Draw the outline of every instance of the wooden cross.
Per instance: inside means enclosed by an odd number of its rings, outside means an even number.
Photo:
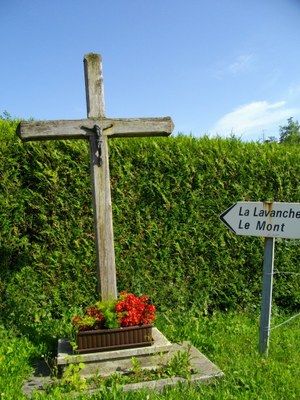
[[[32,141],[54,139],[84,139],[89,140],[90,154],[90,165],[92,181],[93,195],[94,224],[95,232],[98,291],[101,295],[102,300],[117,297],[116,273],[113,234],[112,213],[108,151],[108,139],[116,137],[167,136],[172,133],[174,125],[170,117],[161,118],[111,119],[105,117],[103,75],[102,77],[102,60],[101,55],[90,53],[84,56],[84,66],[87,108],[87,119],[75,120],[40,121],[22,122],[18,125],[17,134],[24,141]]]

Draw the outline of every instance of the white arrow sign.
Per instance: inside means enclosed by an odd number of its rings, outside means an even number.
[[[300,203],[261,202],[237,202],[223,213],[220,216],[220,220],[226,224],[236,235],[270,237],[300,239]]]

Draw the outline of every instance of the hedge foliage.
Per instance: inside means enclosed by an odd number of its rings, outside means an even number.
[[[114,139],[110,141],[111,182],[118,289],[149,295],[161,310],[194,308],[204,313],[235,308],[260,307],[264,238],[234,236],[218,219],[219,215],[237,201],[271,201],[300,202],[300,155],[297,147],[272,143],[243,143],[235,139],[179,137],[168,138]],[[15,133],[17,122],[1,117],[0,122],[0,257],[1,262],[0,289],[0,311],[4,320],[23,332],[29,330],[36,332],[49,325],[59,331],[61,315],[66,316],[77,305],[88,304],[97,298],[96,287],[95,260],[88,144],[83,141],[55,141],[22,143]],[[300,304],[300,281],[298,275],[282,274],[274,277],[274,300],[278,306],[296,310]],[[275,268],[281,271],[299,272],[299,240],[282,240],[276,242]]]

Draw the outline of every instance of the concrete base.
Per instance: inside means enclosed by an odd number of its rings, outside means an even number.
[[[56,360],[61,374],[69,364],[85,363],[85,367],[80,372],[81,376],[88,377],[95,375],[107,376],[116,372],[123,373],[129,372],[133,368],[132,360],[132,356],[138,360],[139,366],[143,369],[154,369],[162,367],[176,355],[180,352],[189,351],[192,368],[195,372],[192,376],[190,382],[194,384],[208,383],[210,380],[224,376],[223,372],[197,349],[186,342],[182,345],[170,343],[165,337],[157,328],[153,328],[153,344],[152,346],[95,353],[82,354],[78,355],[74,354],[69,339],[60,339],[58,343],[58,354]],[[134,391],[146,388],[150,389],[161,390],[166,387],[175,385],[179,382],[189,382],[185,379],[180,377],[171,377],[173,378],[123,385],[123,391]],[[41,384],[45,382],[45,376],[40,382],[38,378],[29,380],[23,387],[23,391],[28,395],[35,388],[42,391]],[[95,390],[89,390],[88,393],[92,394]],[[50,375],[47,383],[51,382]]]
[[[206,382],[213,378],[218,378],[224,375],[220,369],[215,365],[197,349],[186,342],[182,345],[170,343],[162,333],[157,328],[153,328],[153,345],[149,347],[143,347],[132,349],[119,350],[103,352],[74,355],[68,339],[63,339],[59,341],[58,348],[57,364],[61,372],[70,364],[85,363],[85,368],[81,370],[81,376],[88,377],[95,374],[106,376],[110,375],[116,372],[123,373],[129,372],[133,368],[132,357],[136,358],[141,368],[157,369],[165,365],[179,352],[189,351],[191,362],[193,369],[196,373],[192,375],[192,382]],[[180,381],[186,381],[183,378],[175,377],[173,378],[135,384],[128,384],[123,387],[124,390],[137,390],[142,387],[151,388],[161,388],[169,385],[173,385]]]
[[[165,361],[165,357],[172,349],[172,345],[157,328],[153,328],[152,331],[153,341],[153,345],[150,346],[119,350],[114,350],[103,352],[75,355],[68,339],[59,339],[58,346],[57,365],[61,373],[70,364],[85,363],[85,368],[81,371],[81,375],[86,377],[97,373],[104,376],[109,375],[115,372],[124,372],[130,370],[132,367],[132,357],[135,357],[139,361],[141,368],[152,367],[155,365],[160,365]]]

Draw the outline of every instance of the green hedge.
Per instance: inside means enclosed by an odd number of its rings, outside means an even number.
[[[300,155],[297,147],[275,144],[243,143],[235,139],[178,137],[170,138],[116,139],[110,141],[110,158],[114,229],[118,290],[126,290],[149,295],[161,310],[196,308],[202,313],[209,313],[217,309],[260,307],[263,254],[263,238],[235,236],[219,221],[218,216],[236,201],[269,201],[300,202]],[[23,332],[27,329],[37,331],[48,325],[52,327],[76,305],[91,303],[97,296],[88,144],[83,141],[50,141],[23,144],[15,134],[17,121],[0,119],[0,248],[1,270],[0,280],[1,312],[3,319]],[[296,310],[300,304],[300,281],[297,275],[276,275],[274,281],[274,300],[278,306]],[[275,266],[278,270],[298,272],[299,240],[277,240]]]

